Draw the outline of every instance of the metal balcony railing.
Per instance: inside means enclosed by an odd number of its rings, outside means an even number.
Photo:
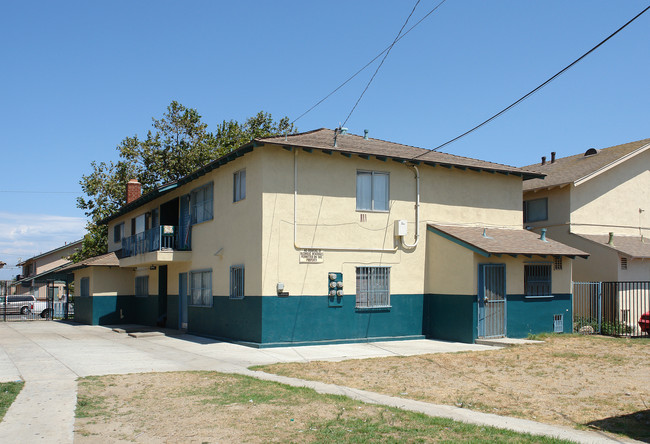
[[[130,257],[149,252],[158,251],[190,251],[190,244],[189,227],[183,227],[163,225],[145,231],[122,239],[122,257]]]

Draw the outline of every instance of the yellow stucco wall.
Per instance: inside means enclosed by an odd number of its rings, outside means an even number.
[[[426,293],[454,295],[478,294],[478,272],[479,264],[504,264],[506,268],[506,290],[508,294],[525,294],[524,268],[525,264],[544,263],[553,264],[553,259],[534,256],[530,258],[520,255],[516,257],[508,255],[485,257],[440,236],[431,232],[427,232],[427,260]],[[572,260],[568,258],[563,258],[562,270],[552,270],[552,292],[556,294],[564,294],[572,292],[571,286]]]
[[[261,219],[262,197],[261,189],[262,167],[261,156],[249,153],[195,180],[176,189],[109,223],[109,252],[121,248],[121,244],[113,243],[113,227],[121,222],[125,222],[126,236],[130,236],[131,218],[149,212],[163,204],[186,194],[208,183],[213,182],[213,219],[192,226],[191,257],[190,262],[168,263],[168,294],[178,294],[178,273],[202,270],[212,270],[212,287],[213,295],[228,295],[230,286],[229,281],[230,266],[245,264],[245,290],[247,294],[258,295],[261,291],[261,237],[262,228]],[[237,202],[233,202],[233,173],[246,168],[246,198]],[[150,295],[157,291],[157,270],[149,281]],[[146,269],[149,265],[137,268]]]
[[[117,267],[88,267],[74,271],[75,295],[80,297],[81,291],[81,279],[85,277],[89,277],[89,283],[90,295],[95,296],[113,296],[134,295],[134,270],[130,268],[126,269],[122,269]],[[151,292],[152,279],[150,277],[149,287]],[[157,277],[154,284],[157,285]]]
[[[572,231],[576,233],[591,234],[605,234],[611,230],[619,235],[639,235],[639,227],[641,227],[645,236],[650,236],[650,149],[595,177],[573,188],[571,194],[571,215]],[[640,213],[639,208],[645,210]]]
[[[327,272],[343,272],[344,293],[354,293],[356,286],[356,266],[391,266],[391,291],[420,294],[425,291],[426,223],[465,224],[480,226],[521,227],[521,177],[420,165],[421,184],[420,237],[419,245],[414,249],[402,248],[394,234],[394,221],[400,219],[408,220],[407,243],[413,243],[415,228],[415,180],[413,171],[399,163],[355,156],[348,158],[336,153],[329,155],[316,151],[309,153],[302,150],[290,152],[279,147],[267,146],[258,152],[264,164],[263,177],[262,296],[274,296],[278,282],[283,282],[288,293],[299,295],[326,295]],[[356,211],[356,170],[386,172],[390,173],[389,212]],[[293,239],[294,189],[294,159],[298,161],[297,245],[307,248],[323,248],[323,263],[300,264],[300,251],[295,249]],[[387,249],[383,252],[337,251],[337,248]]]

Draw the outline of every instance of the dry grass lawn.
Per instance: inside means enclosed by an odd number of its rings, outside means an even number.
[[[545,344],[519,346],[480,353],[470,352],[328,362],[292,363],[258,367],[254,369],[286,376],[320,381],[440,404],[447,404],[502,415],[515,416],[548,423],[601,429],[650,442],[650,340],[573,335],[552,335],[544,337]]]
[[[505,443],[559,443],[559,440],[455,422],[378,405],[369,405],[340,396],[321,395],[310,389],[293,387],[243,376],[208,372],[175,372],[165,373],[118,375],[82,378],[79,383],[77,414],[74,443],[195,443],[236,442],[257,443],[280,442],[327,442],[348,443],[371,442],[395,443],[408,442],[482,442]]]

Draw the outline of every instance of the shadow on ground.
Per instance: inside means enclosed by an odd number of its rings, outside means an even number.
[[[585,425],[605,431],[624,435],[637,440],[650,443],[650,410],[643,410],[629,414],[610,417],[590,422]]]

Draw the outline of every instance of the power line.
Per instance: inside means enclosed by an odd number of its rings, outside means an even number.
[[[324,97],[292,121],[291,124],[294,123],[317,107],[362,72],[368,67],[397,43],[440,7],[447,0],[441,0],[438,4],[398,38],[395,42],[375,56],[375,57],[346,80]]]
[[[412,10],[393,41],[386,51],[384,56],[380,63],[361,94],[352,108],[349,113],[342,125],[340,125],[344,127],[347,122],[371,84],[395,44],[398,40],[401,34],[420,2],[420,0],[417,0]]]
[[[491,117],[467,131],[456,137],[432,149],[431,151],[437,150],[462,138],[480,128],[503,114],[519,104],[532,95],[540,90],[545,86],[567,71],[601,46],[634,21],[649,9],[650,9],[650,5],[595,46],[544,82],[514,102]],[[426,153],[414,157],[414,159],[426,154]]]

